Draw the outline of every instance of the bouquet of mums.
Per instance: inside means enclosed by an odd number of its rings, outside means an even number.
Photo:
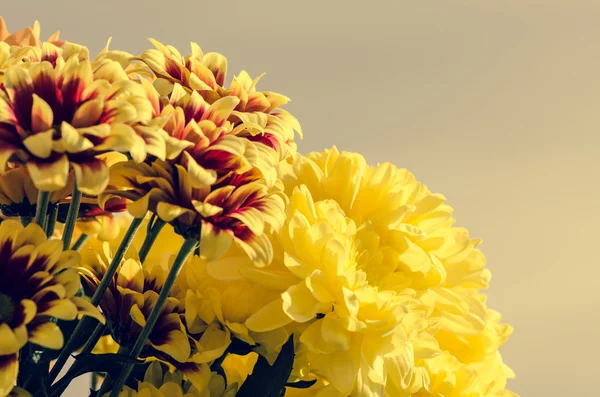
[[[58,33],[43,41],[38,23],[11,34],[0,19],[0,396],[62,397],[75,379],[84,376],[92,384],[75,395],[95,397],[297,397],[517,397],[505,387],[513,373],[497,351],[513,331],[485,302],[490,276],[478,239],[471,238],[467,230],[454,226],[452,211],[441,194],[432,192],[408,171],[386,162],[371,166],[360,154],[341,151],[334,147],[302,156],[295,143],[302,134],[298,120],[284,108],[290,99],[280,93],[258,90],[259,79],[242,70],[227,83],[227,58],[216,52],[204,53],[195,42],[185,57],[174,47],[152,40],[153,48],[136,55],[107,48],[94,55],[83,45],[60,39]]]

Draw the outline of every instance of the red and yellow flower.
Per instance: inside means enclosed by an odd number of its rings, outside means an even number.
[[[210,186],[196,187],[192,186],[192,179],[183,165],[157,160],[150,164],[128,162],[115,164],[111,169],[111,185],[122,186],[124,190],[107,190],[100,198],[101,204],[114,195],[126,198],[132,201],[128,206],[129,212],[136,217],[143,217],[148,210],[156,214],[164,221],[172,224],[177,232],[187,238],[199,238],[201,256],[211,259],[221,256],[234,243],[243,250],[257,266],[263,266],[272,260],[273,252],[271,243],[265,232],[271,228],[280,229],[284,216],[284,199],[279,192],[268,188],[259,176],[252,172],[240,175],[232,174]]]
[[[184,58],[173,46],[166,46],[154,40],[150,40],[156,48],[145,51],[139,58],[143,62],[153,71],[156,77],[154,84],[161,95],[168,95],[175,89],[175,85],[179,84],[190,93],[197,91],[210,105],[223,97],[236,96],[239,100],[229,118],[235,127],[245,123],[245,128],[237,131],[239,135],[247,136],[251,140],[258,142],[275,151],[282,158],[287,158],[295,153],[296,147],[294,141],[295,131],[301,136],[301,128],[296,118],[280,107],[290,102],[290,99],[278,93],[256,91],[256,85],[262,76],[252,79],[245,70],[234,77],[228,89],[224,88],[227,69],[227,59],[221,54],[212,52],[204,54],[196,43],[192,43],[192,52]]]
[[[3,276],[0,280],[0,374],[0,396],[7,396],[11,391],[17,378],[19,350],[28,342],[50,349],[59,349],[63,346],[64,338],[61,330],[51,319],[73,320],[82,315],[91,315],[104,323],[103,317],[85,298],[75,296],[81,285],[76,268],[80,258],[78,253],[73,251],[62,251],[62,242],[58,240],[47,240],[45,233],[36,223],[23,227],[19,222],[12,220],[3,220],[0,225],[0,272]]]
[[[67,183],[70,168],[74,170],[78,187],[84,194],[97,195],[108,185],[109,167],[97,156],[110,151],[128,153],[136,161],[143,161],[148,153],[159,158],[164,158],[164,143],[160,145],[159,129],[155,128],[140,135],[132,126],[148,124],[152,118],[151,106],[141,85],[131,80],[118,62],[107,59],[93,69],[90,60],[80,60],[76,54],[64,61],[60,56],[54,64],[47,61],[29,63],[25,66],[9,66],[4,74],[3,85],[0,94],[0,172],[4,172],[7,162],[16,162],[26,166],[36,187],[41,190],[52,191],[62,189]]]

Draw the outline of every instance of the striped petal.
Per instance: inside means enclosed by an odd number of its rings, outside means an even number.
[[[72,166],[75,172],[78,187],[82,193],[95,196],[103,192],[106,188],[108,184],[110,171],[108,166],[101,160],[94,158],[85,162],[77,163],[73,162]]]
[[[30,328],[29,341],[32,343],[40,345],[40,346],[55,350],[62,348],[64,342],[64,338],[62,333],[59,327],[55,324],[51,322],[45,322],[47,323],[42,323],[34,327]]]
[[[43,191],[53,191],[58,190],[66,186],[68,178],[69,168],[69,162],[66,155],[61,155],[55,159],[50,158],[48,162],[42,162],[31,159],[26,165],[27,169],[36,188]]]
[[[32,132],[43,132],[48,130],[52,127],[53,123],[54,116],[53,111],[49,104],[43,99],[36,94],[33,94],[33,103],[31,113],[31,126]]]

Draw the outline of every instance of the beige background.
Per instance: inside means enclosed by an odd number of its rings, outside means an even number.
[[[596,254],[600,243],[600,159],[600,1],[539,0],[471,1],[217,0],[209,1],[105,0],[99,1],[67,0],[0,1],[0,12],[13,30],[40,19],[44,37],[61,28],[62,37],[86,44],[95,52],[103,46],[108,35],[114,37],[112,46],[138,53],[149,46],[145,39],[152,36],[187,52],[189,40],[197,41],[205,51],[220,51],[229,58],[231,73],[246,68],[253,75],[268,72],[260,87],[281,92],[293,98],[290,108],[303,124],[306,137],[299,147],[305,152],[336,144],[343,150],[360,151],[372,162],[391,161],[411,170],[434,190],[444,193],[455,208],[458,223],[484,239],[484,249],[494,276],[489,301],[517,330],[502,352],[519,377],[510,386],[522,396],[596,396],[600,349],[597,341],[600,263]]]

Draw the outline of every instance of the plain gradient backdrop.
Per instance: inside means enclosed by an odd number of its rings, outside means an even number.
[[[484,238],[483,248],[493,275],[489,301],[516,330],[501,352],[518,376],[509,386],[523,397],[597,396],[596,381],[599,369],[598,318],[600,262],[596,256],[600,242],[600,111],[600,1],[573,0],[446,1],[354,0],[163,0],[0,0],[0,11],[12,31],[31,25],[36,18],[41,22],[43,39],[59,28],[62,38],[88,45],[94,54],[113,36],[112,48],[138,53],[151,46],[146,40],[149,36],[188,52],[190,41],[195,41],[206,51],[218,51],[229,57],[229,76],[245,68],[253,76],[267,72],[259,87],[283,93],[293,99],[288,109],[300,119],[306,136],[299,146],[304,153],[336,145],[342,150],[362,152],[371,163],[390,161],[410,170],[433,190],[445,194],[455,210],[458,225],[467,227],[473,236]],[[70,396],[86,395],[87,381],[81,380]]]

